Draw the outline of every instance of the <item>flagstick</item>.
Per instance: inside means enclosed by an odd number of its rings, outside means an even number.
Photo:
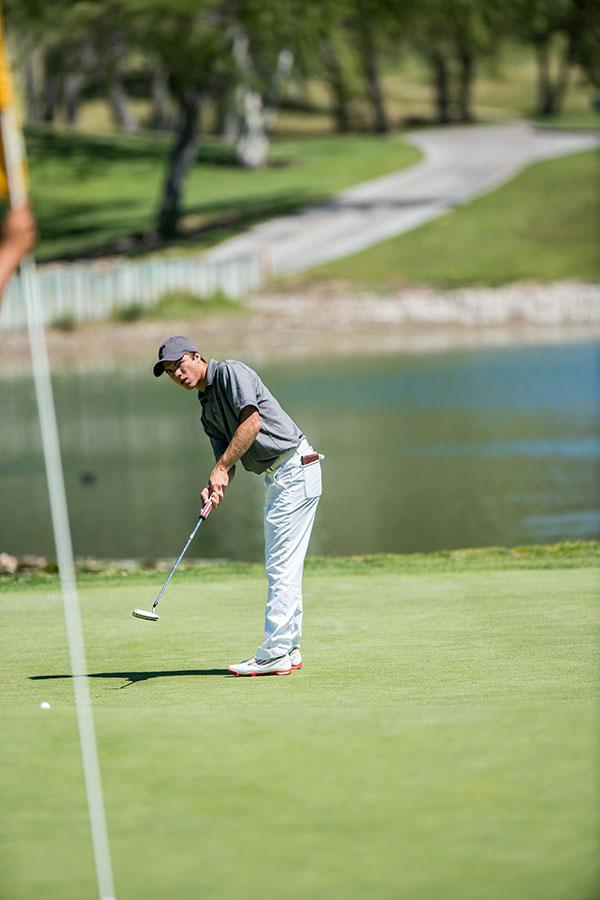
[[[21,264],[21,281],[25,297],[29,339],[49,494],[52,520],[62,594],[70,662],[73,679],[76,712],[99,896],[103,900],[115,900],[115,893],[95,733],[75,572],[58,433],[34,258],[29,258]],[[27,202],[23,170],[22,140],[13,108],[7,108],[0,113],[0,123],[11,206],[21,206]]]

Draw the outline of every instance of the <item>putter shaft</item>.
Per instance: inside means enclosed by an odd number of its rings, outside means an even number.
[[[181,553],[176,561],[159,593],[156,598],[152,606],[153,613],[178,566],[195,536],[200,526],[209,514],[212,508],[212,503],[209,501],[203,508],[200,513],[199,517]]]

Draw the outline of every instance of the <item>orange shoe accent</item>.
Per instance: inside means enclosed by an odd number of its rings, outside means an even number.
[[[292,669],[286,670],[273,671],[262,673],[252,672],[244,674],[228,669],[228,672],[236,677],[262,677],[272,675],[279,675],[281,676],[290,675],[294,667],[290,668]]]

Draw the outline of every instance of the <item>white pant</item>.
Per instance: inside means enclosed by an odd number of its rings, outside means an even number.
[[[304,438],[294,455],[280,466],[273,474],[265,474],[265,503],[264,512],[265,560],[268,583],[268,595],[266,604],[264,641],[256,652],[256,659],[271,659],[284,655],[300,644],[302,629],[302,578],[304,561],[322,489],[321,480],[321,466],[319,461],[305,466],[301,465],[301,456],[314,451]]]

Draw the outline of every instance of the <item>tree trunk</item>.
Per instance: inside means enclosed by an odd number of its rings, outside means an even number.
[[[276,68],[268,89],[264,105],[265,109],[265,125],[268,136],[272,131],[279,111],[280,101],[286,82],[289,78],[294,64],[294,53],[287,49],[283,49],[278,54]]]
[[[152,118],[151,123],[154,129],[160,131],[164,131],[169,129],[169,93],[167,81],[164,75],[162,65],[157,61],[152,65],[151,84]]]
[[[41,121],[41,111],[42,103],[39,88],[39,82],[37,61],[36,57],[39,55],[37,51],[33,51],[26,56],[24,67],[24,83],[25,109],[26,121],[29,123],[37,123]]]
[[[113,81],[109,91],[108,98],[116,123],[121,130],[128,134],[132,134],[136,132],[138,128],[137,118],[128,105],[128,98],[120,78],[116,77]]]
[[[357,5],[358,19],[356,33],[361,64],[367,87],[367,95],[373,111],[373,132],[380,134],[388,133],[390,129],[385,110],[376,49],[371,20],[362,3],[358,0]]]
[[[554,114],[561,114],[569,83],[571,69],[571,65],[569,51],[565,49],[565,52],[561,55],[560,64],[554,91]]]
[[[45,123],[53,123],[55,118],[56,108],[60,90],[60,78],[58,74],[47,72],[44,83],[43,110],[42,116]]]
[[[212,100],[214,108],[214,133],[226,139],[228,124],[228,116],[231,105],[231,99],[228,91],[222,89],[213,93]]]
[[[536,114],[542,117],[547,117],[555,115],[561,112],[569,82],[571,64],[570,59],[569,46],[561,52],[558,71],[555,79],[552,78],[550,56],[550,43],[548,35],[537,35],[534,39],[534,43],[538,68],[538,92]]]
[[[429,57],[432,68],[435,93],[436,121],[441,124],[446,124],[450,122],[450,106],[449,83],[449,76],[447,62],[443,54],[439,51],[433,51]]]
[[[78,117],[81,91],[83,77],[80,73],[74,72],[66,75],[63,84],[63,94],[68,125],[72,127],[76,125]]]
[[[538,70],[537,73],[537,95],[536,114],[543,117],[551,115],[553,110],[553,96],[549,65],[549,58],[548,35],[539,35],[534,38],[534,44]]]
[[[245,87],[239,87],[238,107],[240,114],[240,122],[241,128],[239,136],[236,142],[236,153],[238,160],[245,168],[256,169],[264,167],[267,163],[269,147],[266,124],[266,114],[260,94]]]
[[[224,139],[231,144],[235,144],[240,135],[240,119],[236,107],[235,98],[228,97],[227,105],[224,111],[221,132]]]
[[[164,185],[162,200],[157,220],[157,230],[164,237],[174,237],[177,233],[177,224],[180,217],[181,194],[186,174],[196,158],[200,131],[200,116],[202,104],[202,94],[192,89],[187,89],[179,99],[180,119],[176,140],[170,157],[167,175]]]
[[[459,47],[458,54],[459,66],[457,96],[457,105],[459,121],[463,123],[472,122],[474,118],[472,111],[472,89],[474,70],[474,61],[472,52],[467,47]]]
[[[237,159],[243,167],[254,169],[261,168],[267,163],[269,145],[265,112],[261,95],[251,88],[254,71],[253,64],[249,54],[249,42],[246,34],[239,29],[233,41],[233,55],[238,74],[238,84],[235,91],[235,110],[238,120],[238,135],[235,143]]]
[[[325,68],[327,82],[333,98],[333,110],[337,133],[347,133],[350,129],[350,115],[349,111],[350,93],[346,80],[342,65],[330,41],[322,43],[320,50],[320,57]]]
[[[377,60],[373,50],[363,55],[363,64],[367,87],[368,97],[374,114],[373,129],[376,134],[383,134],[388,133],[390,129],[385,110]]]

